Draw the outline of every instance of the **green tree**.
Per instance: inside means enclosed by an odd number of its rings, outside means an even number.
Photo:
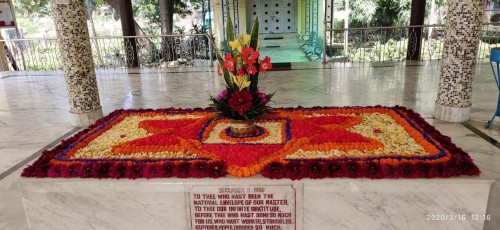
[[[407,25],[409,21],[410,15],[411,0],[375,0],[377,7],[373,16],[372,26],[388,26]]]
[[[16,13],[24,17],[26,17],[32,19],[37,17],[50,16],[51,14],[51,8],[49,2],[51,1],[47,0],[13,0],[13,5]]]
[[[377,7],[376,3],[374,1],[360,0],[350,0],[350,4],[349,5],[350,9],[350,13],[349,22],[350,27],[366,27],[370,26],[376,11]]]
[[[134,14],[137,18],[141,18],[148,22],[148,25],[146,27],[148,32],[153,33],[161,32],[161,34],[171,34],[173,31],[173,18],[174,14],[181,15],[179,16],[184,17],[191,14],[194,10],[198,10],[203,2],[203,0],[133,0],[133,6]]]
[[[350,27],[368,27],[385,26],[406,25],[409,20],[409,12],[411,4],[411,0],[349,0],[349,7],[350,11],[349,20]],[[339,5],[340,8],[344,8],[343,1]]]

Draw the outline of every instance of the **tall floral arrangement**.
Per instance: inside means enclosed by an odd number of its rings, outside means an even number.
[[[212,102],[211,106],[219,111],[221,116],[237,120],[242,120],[251,121],[266,113],[270,108],[268,104],[274,94],[265,94],[259,90],[258,85],[259,73],[263,73],[272,68],[271,59],[267,56],[262,59],[260,57],[258,39],[258,31],[259,23],[257,17],[254,22],[251,35],[245,34],[235,37],[233,24],[231,18],[228,17],[226,28],[226,34],[227,50],[223,55],[217,50],[216,55],[219,62],[218,68],[218,74],[223,77],[226,87],[216,96],[210,98]]]

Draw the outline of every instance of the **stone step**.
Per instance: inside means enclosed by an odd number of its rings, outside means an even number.
[[[285,33],[283,34],[260,34],[259,37],[259,42],[261,47],[272,46],[281,46],[279,47],[288,46],[297,46],[299,43],[299,37],[297,33]]]

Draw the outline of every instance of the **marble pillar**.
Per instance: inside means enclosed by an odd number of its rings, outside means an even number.
[[[70,106],[70,113],[72,125],[80,127],[88,126],[92,124],[103,115],[100,103],[99,95],[94,66],[88,29],[85,14],[85,7],[83,1],[79,0],[51,0],[53,14],[57,35],[57,40],[59,47],[67,89]]]
[[[446,37],[444,46],[440,80],[434,115],[438,119],[451,122],[463,122],[469,120],[471,115],[471,109],[472,79],[475,71],[476,57],[479,41],[479,37],[482,24],[482,17],[484,10],[484,0],[448,0],[448,10],[446,28]]]

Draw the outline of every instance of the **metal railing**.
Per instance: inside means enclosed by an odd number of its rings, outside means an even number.
[[[415,52],[419,52],[419,56],[419,60],[438,60],[442,58],[444,41],[446,36],[445,32],[444,25],[426,25],[422,26],[382,27],[354,28],[346,29],[327,29],[323,35],[325,38],[323,62],[372,62],[395,61],[402,61],[406,60],[407,56],[415,56]],[[500,47],[500,23],[492,23],[488,24],[484,24],[480,36],[480,41],[477,57],[478,61],[486,61],[489,57],[490,49],[494,47]],[[420,51],[415,47],[416,41],[414,40],[416,32],[421,32],[421,47]],[[411,45],[408,46],[409,41]]]
[[[213,66],[213,50],[206,34],[188,34],[186,35],[139,36],[120,36],[92,37],[90,38],[94,63],[95,67],[102,69],[126,68],[128,63],[134,58],[138,58],[140,67],[151,68],[192,67],[206,67]],[[57,41],[55,38],[46,38],[42,39],[18,39],[0,40],[0,44],[3,44],[3,50],[4,54],[7,58],[7,65],[0,65],[1,71],[5,71],[7,66],[9,70],[57,70],[62,68]],[[131,42],[125,42],[126,39],[130,40],[134,40],[136,44],[135,49]]]
[[[357,28],[325,30],[323,34],[324,40],[323,62],[367,62],[404,61],[409,53],[413,55],[418,51],[414,45],[408,48],[408,44],[416,32],[421,30],[422,36],[419,60],[438,60],[442,57],[445,35],[444,25],[426,25],[423,26],[385,27]],[[214,52],[206,34],[184,35],[138,36],[124,37],[120,36],[98,37],[90,38],[95,67],[99,69],[105,69],[126,68],[132,59],[137,58],[141,68],[203,67],[213,66]],[[18,39],[0,40],[0,49],[7,58],[7,63],[2,57],[0,64],[0,70],[57,70],[62,68],[57,42],[56,38],[44,38],[42,39]],[[490,49],[494,47],[500,47],[500,23],[483,24],[477,58],[479,62],[489,59]],[[126,39],[132,39],[137,44],[135,49]]]

